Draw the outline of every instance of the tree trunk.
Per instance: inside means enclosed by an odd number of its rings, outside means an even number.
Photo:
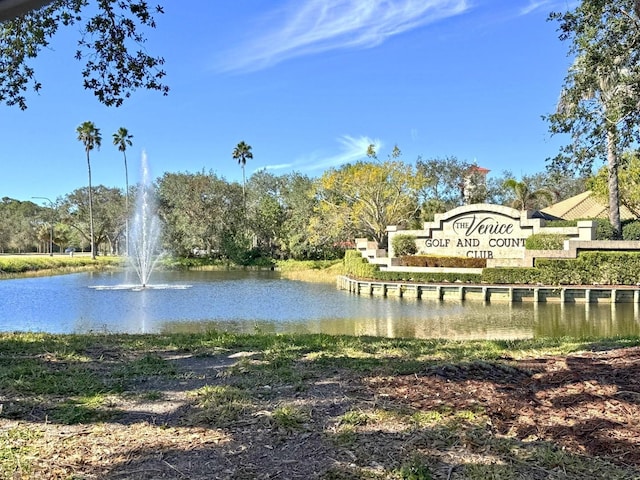
[[[607,153],[608,175],[609,205],[609,219],[614,230],[615,238],[618,239],[622,238],[622,234],[620,214],[619,188],[618,181],[618,157],[616,149],[616,133],[614,128],[607,131]]]
[[[243,162],[242,167],[243,181],[242,185],[243,201],[243,207],[245,210],[246,212],[246,195],[245,190],[246,188],[245,165]]]
[[[126,154],[127,153],[123,152],[125,169],[125,204],[126,208],[125,229],[125,250],[127,257],[129,254],[129,220],[130,216],[129,203],[129,191],[128,170]]]
[[[89,185],[88,184],[89,202],[90,240],[91,258],[95,260],[96,257],[94,241],[94,234],[93,211],[92,191],[91,176],[91,168],[90,163],[89,150],[87,150],[88,175],[88,179]]]

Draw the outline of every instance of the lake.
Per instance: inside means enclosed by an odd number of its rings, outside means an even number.
[[[333,284],[311,283],[284,279],[276,272],[212,272],[191,271],[187,272],[155,272],[150,283],[156,285],[165,284],[173,288],[134,291],[116,286],[134,282],[126,273],[88,273],[5,280],[0,281],[0,332],[22,331],[56,333],[146,333],[201,332],[212,328],[237,332],[295,332],[423,338],[474,339],[505,339],[549,337],[606,338],[640,334],[640,314],[635,304],[580,304],[486,303],[479,301],[446,301],[360,296],[337,290]]]

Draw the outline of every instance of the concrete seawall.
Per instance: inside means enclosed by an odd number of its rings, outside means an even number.
[[[545,302],[568,303],[640,303],[640,288],[632,286],[556,286],[510,285],[458,284],[431,284],[373,281],[353,279],[346,276],[338,276],[337,281],[337,288],[361,295],[406,297],[407,298],[449,300],[469,300],[511,302]]]

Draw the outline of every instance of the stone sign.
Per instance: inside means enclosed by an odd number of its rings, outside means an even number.
[[[509,207],[490,204],[474,204],[456,208],[445,213],[436,215],[434,221],[425,223],[424,230],[398,231],[391,226],[388,233],[391,246],[393,234],[410,234],[415,236],[418,250],[418,254],[427,255],[495,259],[510,259],[523,258],[526,238],[540,230],[540,219],[530,218],[530,212],[517,210]]]

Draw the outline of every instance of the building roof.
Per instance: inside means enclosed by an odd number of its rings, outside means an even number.
[[[609,210],[608,205],[595,196],[592,191],[588,190],[580,194],[557,203],[543,209],[541,211],[544,215],[555,217],[559,219],[570,220],[600,218],[608,218]],[[635,215],[627,208],[621,205],[620,208],[620,215],[622,220],[635,219]]]
[[[490,170],[486,168],[475,165],[473,165],[469,167],[469,171],[472,172],[476,172],[485,175],[486,175],[492,170]]]

